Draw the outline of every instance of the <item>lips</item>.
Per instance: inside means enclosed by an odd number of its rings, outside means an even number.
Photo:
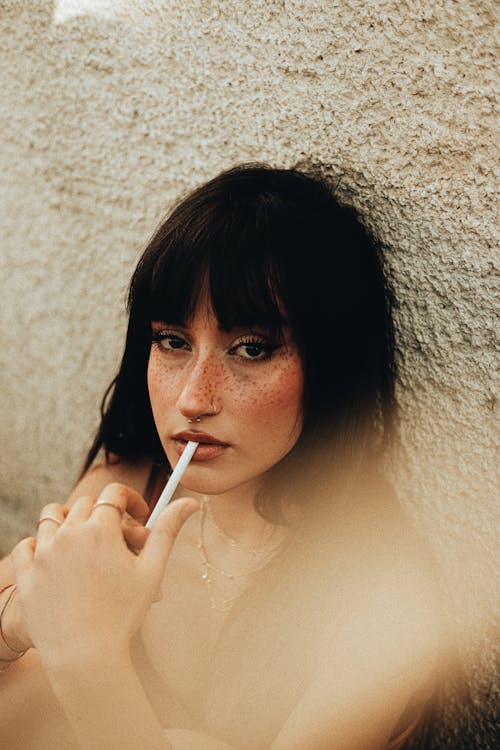
[[[184,432],[177,433],[172,436],[174,440],[180,440],[185,442],[192,441],[202,444],[217,445],[225,447],[229,445],[209,434],[199,431],[182,431]]]
[[[201,461],[207,461],[216,458],[225,452],[229,445],[206,433],[198,431],[183,431],[172,436],[175,449],[180,457],[188,441],[193,441],[199,444],[193,456],[192,461],[196,462]]]

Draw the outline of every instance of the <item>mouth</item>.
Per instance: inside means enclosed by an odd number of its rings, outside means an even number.
[[[172,436],[175,449],[180,457],[188,441],[193,441],[199,443],[191,461],[207,461],[223,454],[230,446],[211,435],[200,431],[183,431]]]

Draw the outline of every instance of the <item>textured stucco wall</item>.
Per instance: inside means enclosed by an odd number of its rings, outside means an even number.
[[[232,163],[260,159],[281,166],[319,161],[346,201],[355,203],[383,242],[399,304],[397,321],[401,361],[402,446],[395,468],[402,498],[433,543],[457,605],[457,618],[473,629],[472,643],[481,649],[494,613],[496,525],[494,334],[496,181],[495,82],[494,1],[481,0],[330,0],[268,0],[104,2],[0,1],[2,211],[1,216],[2,323],[0,329],[1,426],[0,503],[3,549],[29,529],[43,502],[65,499],[98,418],[97,403],[118,362],[124,331],[123,300],[128,279],[141,247],[174,196]]]

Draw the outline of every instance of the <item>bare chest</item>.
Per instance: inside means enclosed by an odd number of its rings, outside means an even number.
[[[212,669],[212,655],[227,614],[213,608],[207,583],[202,577],[203,570],[195,544],[189,538],[177,541],[168,565],[162,588],[162,601],[153,604],[145,620],[141,631],[146,654],[168,691],[186,710],[198,712],[203,702]]]

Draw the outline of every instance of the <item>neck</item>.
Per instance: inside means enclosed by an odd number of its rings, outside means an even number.
[[[258,489],[253,482],[252,486],[244,485],[216,495],[210,495],[210,504],[214,519],[222,531],[237,542],[249,547],[257,546],[271,529],[273,525],[262,517],[255,509],[255,499]],[[180,494],[187,494],[202,502],[205,495],[188,490],[182,490]]]

